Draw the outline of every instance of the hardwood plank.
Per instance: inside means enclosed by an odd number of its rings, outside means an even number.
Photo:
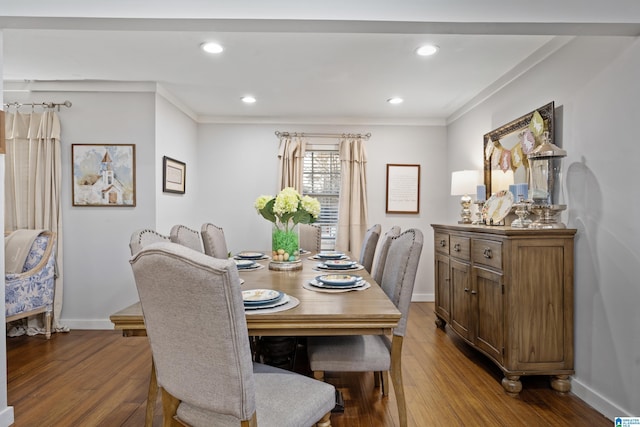
[[[146,337],[122,337],[119,331],[75,331],[53,335],[49,342],[40,336],[7,338],[8,390],[8,403],[14,407],[15,427],[40,425],[55,426],[117,426],[136,427],[144,424],[145,410],[151,355]],[[501,386],[502,373],[489,359],[472,349],[453,333],[436,328],[433,303],[413,303],[403,350],[403,372],[410,426],[462,425],[467,426],[566,426],[583,425],[609,427],[611,422],[572,394],[563,395],[551,390],[547,377],[522,377],[523,389],[518,398],[507,397]],[[342,391],[345,401],[345,412],[332,414],[331,420],[334,427],[395,427],[399,426],[393,386],[385,399],[374,386],[372,373],[339,373],[327,372],[326,379]],[[302,373],[309,373],[303,346],[301,346],[296,369]],[[162,425],[161,406],[158,398],[154,426]]]

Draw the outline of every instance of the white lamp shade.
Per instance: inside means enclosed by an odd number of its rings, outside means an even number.
[[[509,190],[510,185],[514,184],[514,174],[512,170],[505,172],[499,169],[491,170],[491,194],[496,193],[502,190]]]
[[[452,173],[451,184],[451,195],[464,195],[475,194],[479,179],[479,172],[474,170],[465,170],[461,171],[457,171]]]

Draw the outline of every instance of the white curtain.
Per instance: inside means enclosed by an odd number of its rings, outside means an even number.
[[[283,189],[287,187],[292,187],[302,194],[302,188],[303,164],[306,148],[306,142],[300,138],[293,139],[289,136],[282,136],[280,142],[278,155],[279,163],[279,172],[278,183],[280,187],[279,190]]]
[[[5,233],[20,229],[46,229],[55,232],[57,237],[56,254],[57,275],[55,286],[53,325],[55,331],[65,331],[69,329],[59,323],[63,297],[63,240],[61,210],[61,167],[60,123],[57,114],[50,109],[43,112],[19,113],[6,113],[5,200]],[[38,318],[29,318],[29,333],[44,331]],[[13,333],[13,335],[27,332],[23,327]]]
[[[346,138],[341,140],[339,148],[341,167],[341,183],[339,201],[338,228],[337,232],[336,249],[354,254],[359,254],[364,236],[366,232],[368,220],[367,202],[366,167],[366,152],[364,144],[361,138]]]

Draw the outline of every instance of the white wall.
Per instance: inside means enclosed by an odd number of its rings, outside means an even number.
[[[128,259],[130,254],[128,244],[132,229],[153,226],[156,217],[154,147],[154,95],[150,93],[96,92],[36,92],[21,95],[20,101],[34,102],[71,100],[72,108],[64,108],[59,112],[62,129],[62,201],[64,268],[64,286],[61,322],[72,328],[98,328],[111,329],[112,325],[108,319],[110,314],[138,300]],[[71,196],[72,179],[71,164],[71,144],[135,144],[136,156],[136,207],[73,207]],[[6,101],[14,101],[5,96]]]
[[[640,155],[640,147],[636,135],[640,121],[638,102],[640,98],[640,40],[635,38],[592,37],[575,39],[552,56],[449,126],[449,166],[451,170],[476,166],[482,155],[482,134],[553,100],[556,106],[557,140],[569,153],[564,162],[565,192],[568,208],[565,218],[569,227],[578,229],[575,245],[575,375],[572,380],[574,393],[608,417],[640,415],[640,312],[638,308],[640,301],[640,234],[637,220],[640,209],[634,175]],[[457,210],[450,205],[449,215],[451,222],[456,218]]]
[[[154,186],[156,197],[156,218],[155,229],[162,234],[169,235],[171,227],[177,224],[181,224],[199,230],[201,225],[198,221],[198,214],[201,198],[199,194],[201,186],[198,171],[202,162],[197,151],[197,124],[190,118],[163,97],[156,94],[156,136],[155,153],[153,157],[145,160],[151,162],[156,169]],[[162,184],[163,174],[162,168],[163,156],[166,156],[186,164],[185,194],[164,193]],[[154,228],[154,224],[148,224],[148,227]]]
[[[446,216],[446,206],[441,202],[449,190],[442,185],[447,181],[446,164],[446,129],[442,126],[379,126],[289,125],[204,124],[199,126],[199,145],[198,152],[201,164],[199,178],[202,188],[198,213],[202,215],[200,222],[210,222],[223,227],[230,251],[267,248],[270,244],[270,224],[259,216],[252,207],[255,200],[261,194],[275,194],[277,190],[277,158],[278,140],[274,134],[275,130],[295,132],[372,133],[371,139],[366,143],[368,156],[369,224],[381,223],[383,231],[396,224],[404,229],[413,227],[421,229],[426,236],[414,294],[414,300],[433,300],[433,256],[431,223],[443,221]],[[421,164],[421,183],[420,214],[385,214],[386,163]]]

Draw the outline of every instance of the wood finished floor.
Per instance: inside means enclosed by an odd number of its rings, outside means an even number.
[[[117,331],[91,331],[76,330],[63,334],[55,334],[49,342],[42,337],[7,338],[8,386],[8,402],[14,409],[16,427],[47,426],[140,426],[144,424],[145,408],[150,366],[150,351],[145,337],[123,337]],[[468,347],[450,331],[444,332],[434,326],[433,303],[413,303],[403,351],[403,368],[410,426],[571,426],[610,427],[613,423],[570,393],[563,395],[549,389],[547,377],[523,377],[523,390],[518,398],[508,397],[501,388],[501,371],[485,357]],[[384,399],[373,386],[373,376],[369,373],[327,373],[327,380],[343,391],[346,408],[344,414],[332,414],[333,427],[376,427],[399,426],[393,391]],[[162,424],[160,403],[158,399],[154,427]]]

